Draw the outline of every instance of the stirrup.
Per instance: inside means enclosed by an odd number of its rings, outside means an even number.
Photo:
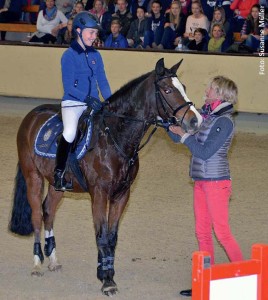
[[[56,171],[54,177],[54,187],[55,191],[63,191],[61,192],[68,191],[72,191],[73,189],[73,184],[72,180],[69,182],[67,182],[64,176],[64,174],[65,172],[60,171]]]

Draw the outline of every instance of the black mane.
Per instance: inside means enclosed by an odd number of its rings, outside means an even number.
[[[139,77],[132,80],[127,83],[122,87],[114,93],[107,99],[109,101],[110,107],[114,106],[111,104],[115,104],[117,107],[126,102],[126,99],[129,99],[131,94],[136,90],[140,83],[147,79],[152,73],[154,71],[151,71],[147,73],[142,75]]]

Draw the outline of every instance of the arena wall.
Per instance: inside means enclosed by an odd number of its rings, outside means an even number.
[[[183,63],[178,71],[178,75],[181,81],[186,85],[188,97],[193,100],[197,107],[201,107],[203,101],[202,97],[207,83],[210,78],[216,75],[224,75],[229,77],[237,83],[239,90],[239,102],[236,109],[241,112],[268,113],[268,59],[257,56],[206,55],[202,54],[170,52],[127,51],[119,50],[108,50],[104,49],[99,51],[101,52],[105,65],[107,75],[111,85],[112,91],[118,90],[121,86],[130,80],[154,69],[156,61],[164,56],[166,66],[171,67],[181,59],[184,59]],[[0,95],[22,97],[37,98],[60,99],[62,95],[62,89],[60,63],[61,55],[67,49],[60,47],[48,47],[32,46],[10,45],[1,45],[0,50],[1,79],[0,82]],[[263,69],[264,76],[260,74]]]

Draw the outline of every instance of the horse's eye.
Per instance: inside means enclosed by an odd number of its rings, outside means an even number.
[[[166,94],[170,94],[172,91],[172,89],[171,88],[168,88],[164,89],[164,91]]]

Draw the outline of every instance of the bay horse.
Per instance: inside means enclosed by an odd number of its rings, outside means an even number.
[[[163,58],[157,62],[154,70],[129,82],[111,96],[101,112],[95,114],[93,118],[94,129],[91,142],[92,146],[78,163],[85,179],[87,190],[91,197],[92,205],[92,211],[98,254],[97,278],[102,282],[101,292],[108,296],[116,294],[118,290],[114,278],[114,264],[115,250],[117,242],[119,221],[129,198],[131,185],[137,174],[139,166],[138,154],[144,144],[140,145],[146,132],[151,125],[157,127],[160,119],[170,123],[182,126],[187,133],[194,133],[201,124],[201,117],[187,96],[184,89],[176,74],[182,60],[171,68],[166,69]],[[34,264],[31,274],[35,276],[43,276],[41,265],[44,260],[40,234],[42,225],[44,221],[45,239],[44,253],[49,259],[49,271],[55,271],[61,268],[56,255],[56,246],[53,225],[57,206],[63,196],[63,192],[54,190],[53,183],[53,172],[55,164],[55,159],[35,155],[34,145],[37,134],[43,123],[60,110],[60,105],[41,105],[29,112],[23,120],[17,133],[18,165],[15,183],[13,205],[9,227],[11,232],[22,235],[28,235],[34,232],[34,244],[33,248]],[[66,172],[66,177],[73,180],[74,192],[85,192],[71,170]],[[47,194],[43,202],[44,179],[49,182]]]

